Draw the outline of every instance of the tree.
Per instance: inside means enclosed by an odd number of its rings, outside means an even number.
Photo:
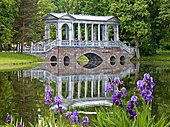
[[[15,18],[15,23],[14,27],[17,32],[16,31],[15,37],[13,41],[16,42],[20,42],[21,46],[21,54],[23,51],[23,47],[25,42],[29,42],[33,39],[33,35],[34,36],[32,31],[34,30],[30,27],[36,20],[36,16],[35,18],[37,5],[38,0],[21,0],[19,11],[19,16]]]
[[[160,41],[161,43],[165,48],[166,50],[166,48],[170,49],[170,31],[169,33],[170,29],[170,4],[169,0],[161,0],[160,3],[161,3],[160,6],[159,10],[160,10],[158,18],[158,20],[160,24],[161,31],[161,35],[162,37]]]
[[[9,48],[7,47],[9,43],[11,43],[14,33],[13,27],[14,19],[14,18],[18,13],[19,0],[1,0],[0,5],[0,50],[1,52],[3,47],[5,49]]]
[[[133,40],[135,41],[136,51],[136,57],[139,58],[140,58],[140,49],[139,51],[140,44],[142,41],[147,35],[148,34],[150,34],[150,27],[149,18],[150,14],[148,10],[148,5],[146,1],[144,0],[139,0],[141,1],[136,0],[132,0],[126,1],[127,0],[122,0],[118,2],[113,2],[111,5],[110,12],[111,14],[117,16],[120,20],[120,25],[123,30],[121,31],[125,32],[120,34],[127,34],[124,36],[129,36],[128,38]]]

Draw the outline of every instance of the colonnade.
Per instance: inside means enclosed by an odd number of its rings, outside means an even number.
[[[103,24],[87,23],[71,22],[72,23],[68,22],[69,23],[58,22],[56,23],[46,22],[45,29],[45,39],[50,39],[50,25],[53,24],[54,24],[56,29],[55,28],[56,34],[56,40],[62,41],[63,40],[62,37],[62,32],[64,24],[66,27],[66,40],[70,42],[71,45],[71,41],[102,41],[109,41],[108,38],[108,29],[110,25],[114,30],[114,40],[115,42],[119,40],[118,27],[118,23],[117,25]],[[92,28],[91,29],[91,39],[89,39],[88,35],[89,37],[88,31],[89,33],[88,27]],[[76,28],[75,26],[77,25],[78,36],[76,38],[75,35]],[[82,34],[84,34],[84,39],[82,40]],[[84,32],[82,32],[82,27],[84,27]]]
[[[105,80],[104,81],[98,80],[94,80],[94,79],[82,81],[81,80],[76,83],[75,81],[71,81],[71,79],[68,80],[70,81],[62,81],[60,78],[57,83],[56,91],[58,96],[61,98],[69,99],[73,100],[71,99],[78,99],[82,98],[87,99],[85,98],[101,97],[106,97],[107,95],[105,91],[106,91],[106,83],[109,81]],[[62,90],[63,84],[64,83],[66,87],[65,91]],[[66,92],[67,96],[68,97],[63,97],[63,92]],[[75,89],[75,85],[77,85],[77,90],[76,92]],[[77,97],[74,97],[74,96],[76,93],[77,92]],[[89,92],[88,92],[90,89],[90,97],[88,94]],[[82,89],[83,91],[85,93],[82,93]],[[89,86],[90,88],[89,90],[88,88]],[[80,95],[82,94],[83,96]],[[83,87],[84,85],[84,89]]]

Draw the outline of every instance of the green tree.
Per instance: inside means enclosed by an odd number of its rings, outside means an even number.
[[[32,31],[32,42],[36,42],[40,40],[41,38],[42,40],[44,35],[44,31],[45,25],[43,19],[46,15],[52,12],[56,12],[55,11],[57,8],[52,2],[51,0],[39,0],[37,4],[36,13],[34,16],[35,16],[34,24],[33,22],[30,26],[30,27]]]
[[[2,51],[2,48],[7,49],[8,49],[8,44],[10,44],[12,40],[14,34],[13,25],[14,21],[14,17],[18,14],[18,10],[19,2],[21,0],[1,0],[0,5],[0,51]]]
[[[160,6],[159,10],[160,10],[158,19],[160,24],[161,32],[161,37],[162,37],[160,41],[160,42],[163,46],[163,47],[167,48],[164,46],[169,46],[169,48],[167,47],[170,51],[170,31],[169,33],[170,29],[170,4],[169,0],[161,0],[160,2]]]
[[[120,25],[122,30],[121,31],[123,35],[123,36],[127,36],[124,38],[129,38],[128,42],[129,41],[135,41],[136,53],[136,57],[139,58],[140,58],[140,49],[139,51],[140,44],[143,40],[147,38],[147,35],[150,35],[151,28],[150,27],[149,18],[150,14],[148,10],[148,5],[146,1],[144,0],[139,0],[141,1],[135,0],[130,0],[128,1],[124,0],[120,0],[122,1],[114,2],[111,4],[110,13],[113,15],[117,16],[120,20]]]
[[[15,30],[17,31],[15,35],[15,37],[13,41],[16,42],[20,42],[21,46],[21,54],[23,51],[23,47],[25,42],[29,42],[33,40],[34,39],[33,30],[31,26],[36,20],[36,12],[37,4],[38,0],[21,0],[19,12],[19,16],[17,18],[16,16],[15,23]]]

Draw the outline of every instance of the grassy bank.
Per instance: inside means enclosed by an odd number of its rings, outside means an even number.
[[[15,65],[0,65],[0,72],[5,72],[13,70],[11,71],[13,71],[25,69],[32,69],[30,68],[40,65],[38,64],[19,64]]]
[[[23,64],[37,62],[43,61],[43,60],[35,56],[30,55],[28,54],[24,54],[9,52],[0,52],[0,65],[14,65]]]
[[[151,62],[158,61],[163,61],[161,62],[165,61],[169,62],[170,60],[170,51],[157,51],[157,53],[153,55],[144,57],[139,58],[141,59],[137,59],[135,58],[131,60],[133,61],[153,61]]]
[[[81,56],[77,59],[77,61],[80,65],[81,64],[85,65],[86,64],[90,61],[89,60],[86,56],[83,55]]]

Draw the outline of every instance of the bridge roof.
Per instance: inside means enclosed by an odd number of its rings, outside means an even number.
[[[59,19],[68,19],[81,20],[96,21],[104,21],[105,22],[110,20],[116,17],[112,16],[95,16],[89,15],[75,14],[61,13],[51,13],[49,14]]]

